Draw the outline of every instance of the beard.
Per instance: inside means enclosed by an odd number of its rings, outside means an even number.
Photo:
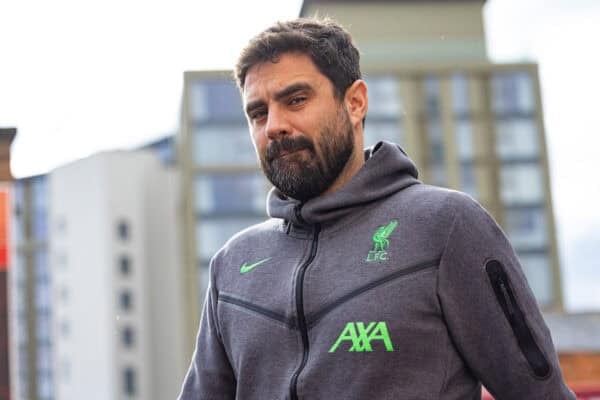
[[[318,196],[327,190],[335,181],[343,170],[354,151],[353,130],[346,110],[340,107],[336,117],[322,129],[318,136],[320,140],[317,144],[305,136],[299,136],[294,138],[284,135],[279,140],[270,142],[264,154],[260,158],[262,170],[269,181],[285,195],[302,202]],[[282,157],[281,152],[287,153]],[[317,153],[316,145],[320,149]]]

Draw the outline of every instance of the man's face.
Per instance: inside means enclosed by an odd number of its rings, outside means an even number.
[[[321,74],[308,56],[295,53],[282,54],[276,63],[266,62],[255,65],[248,70],[243,91],[243,100],[253,142],[264,173],[274,186],[288,196],[298,200],[304,201],[322,194],[333,184],[344,168],[354,150],[354,134],[348,115],[341,101],[335,98],[333,85],[325,76]]]

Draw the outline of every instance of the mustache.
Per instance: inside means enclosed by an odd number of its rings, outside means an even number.
[[[289,153],[305,149],[312,151],[314,153],[315,148],[313,142],[309,139],[307,137],[301,136],[294,138],[283,136],[279,141],[273,141],[267,146],[265,154],[265,160],[270,163],[275,159],[279,157],[282,152]]]

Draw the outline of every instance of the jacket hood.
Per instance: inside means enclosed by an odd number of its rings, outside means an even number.
[[[416,167],[401,147],[393,143],[382,141],[374,146],[365,150],[365,163],[359,171],[343,186],[335,192],[313,198],[304,203],[286,196],[276,188],[270,190],[267,200],[267,212],[270,217],[283,219],[291,222],[296,225],[312,225],[318,223],[332,222],[368,204],[391,195],[413,184],[420,183]]]

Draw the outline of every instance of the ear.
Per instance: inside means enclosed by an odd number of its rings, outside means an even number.
[[[352,125],[354,127],[362,126],[362,122],[366,115],[368,108],[368,100],[367,87],[364,81],[359,79],[354,82],[346,91],[344,98],[344,102]]]

